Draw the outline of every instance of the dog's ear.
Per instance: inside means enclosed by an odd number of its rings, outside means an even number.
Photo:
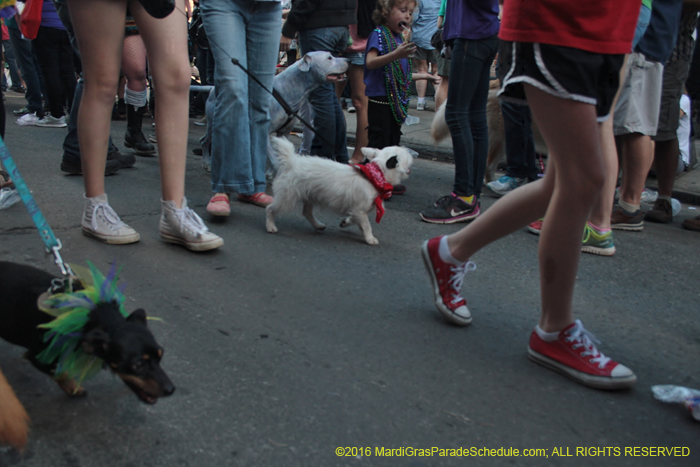
[[[399,156],[395,155],[389,158],[386,163],[386,167],[389,169],[394,169],[397,167],[398,163],[398,157]]]
[[[366,159],[370,160],[370,161],[375,158],[378,153],[380,152],[378,149],[366,147],[364,147],[360,149]]]
[[[81,344],[82,348],[86,353],[100,357],[104,356],[107,352],[109,345],[109,335],[103,329],[95,328],[84,334]]]
[[[145,310],[139,308],[131,313],[127,318],[127,322],[135,323],[138,324],[142,324],[143,326],[147,326],[147,321],[146,314]]]
[[[298,69],[303,72],[308,72],[310,68],[311,64],[311,57],[307,54],[305,54],[300,61],[298,65]]]

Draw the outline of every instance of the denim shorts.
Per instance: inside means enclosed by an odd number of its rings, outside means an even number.
[[[502,88],[499,92],[500,98],[519,104],[527,104],[523,85],[526,83],[554,96],[594,105],[596,109],[599,122],[605,120],[609,115],[614,98],[619,86],[619,73],[624,60],[624,55],[598,54],[574,48],[535,43],[518,43],[501,41],[499,52],[503,74]]]
[[[343,54],[344,57],[350,59],[350,65],[364,66],[365,62],[365,53],[363,52],[356,52],[348,51]]]

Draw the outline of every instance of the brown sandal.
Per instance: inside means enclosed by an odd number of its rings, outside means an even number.
[[[6,171],[0,170],[0,188],[15,188],[15,186],[10,176]]]

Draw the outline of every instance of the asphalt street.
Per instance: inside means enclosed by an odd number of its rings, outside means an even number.
[[[24,453],[0,448],[0,466],[44,467],[403,466],[700,466],[700,426],[682,406],[653,400],[651,385],[674,384],[700,389],[700,234],[680,229],[681,220],[700,214],[687,204],[670,225],[646,225],[642,232],[615,232],[617,254],[611,258],[583,255],[575,295],[577,315],[602,343],[599,349],[636,371],[638,382],[634,390],[611,392],[588,389],[527,360],[526,346],[539,312],[537,237],[521,230],[485,248],[472,258],[478,268],[466,277],[463,290],[475,320],[468,329],[447,325],[435,310],[419,250],[423,240],[461,228],[421,223],[417,213],[452,188],[453,165],[417,158],[405,195],[390,201],[381,224],[372,224],[380,245],[366,246],[357,228],[339,229],[340,218],[327,212],[319,216],[329,227],[317,234],[298,211],[278,217],[276,235],[265,232],[263,208],[233,202],[231,218],[211,219],[204,209],[212,192],[199,158],[190,153],[205,129],[190,124],[186,191],[190,204],[226,243],[217,251],[197,254],[159,240],[160,190],[157,158],[138,158],[137,165],[105,179],[112,207],[142,235],[140,243],[124,246],[104,245],[81,234],[82,178],[59,172],[64,129],[17,126],[8,114],[6,143],[45,217],[64,246],[61,253],[67,261],[84,265],[88,259],[105,272],[113,261],[122,267],[129,310],[141,307],[161,320],[148,323],[165,350],[163,365],[178,390],[151,407],[140,402],[122,382],[105,371],[85,384],[89,396],[72,400],[21,357],[24,350],[0,341],[0,366],[32,418],[31,439]],[[59,274],[22,203],[0,212],[0,259],[33,265]],[[113,122],[113,137],[122,150],[125,122]],[[21,98],[7,94],[8,113],[21,106]],[[655,447],[678,447],[676,451],[658,451]],[[486,209],[494,200],[483,198]]]

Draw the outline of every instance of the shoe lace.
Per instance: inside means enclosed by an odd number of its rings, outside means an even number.
[[[450,265],[450,270],[452,273],[447,285],[451,288],[452,304],[456,304],[463,299],[460,294],[464,278],[467,272],[476,270],[476,264],[470,261],[469,261],[459,266]]]
[[[453,198],[452,194],[448,195],[446,195],[441,197],[435,202],[434,206],[441,209],[447,206]]]
[[[566,342],[574,342],[571,349],[575,349],[583,347],[584,351],[579,354],[583,357],[592,356],[590,360],[591,363],[597,363],[599,368],[602,369],[611,361],[611,359],[598,351],[595,345],[600,343],[593,335],[592,333],[584,328],[580,320],[576,320],[576,325],[566,338]]]
[[[204,233],[208,232],[208,229],[200,217],[191,208],[186,207],[182,209],[175,209],[174,211],[180,227],[180,232],[186,229],[192,231],[199,237]]]
[[[118,215],[110,205],[106,203],[98,203],[93,210],[93,215],[91,221],[91,226],[93,231],[97,231],[98,227],[98,214],[101,214],[105,220],[113,230],[117,230],[126,225],[122,222]]]

